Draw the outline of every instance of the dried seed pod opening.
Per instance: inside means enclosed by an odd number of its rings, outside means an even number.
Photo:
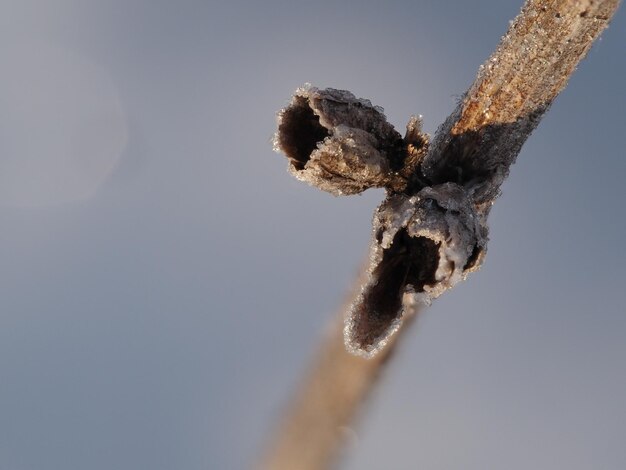
[[[330,135],[329,131],[319,123],[319,117],[313,111],[309,104],[309,100],[304,97],[295,95],[293,99],[291,105],[283,110],[280,119],[279,127],[276,136],[278,148],[284,152],[294,169],[298,171],[303,170],[306,164],[309,160],[312,152],[317,148],[317,145]]]
[[[467,193],[457,184],[447,183],[439,186],[424,188],[416,196],[392,195],[379,207],[374,219],[374,238],[372,245],[368,279],[351,308],[346,320],[344,333],[347,348],[354,353],[368,357],[379,351],[399,327],[405,316],[411,314],[416,305],[427,303],[464,278],[471,271],[478,269],[485,253],[487,238],[487,231],[482,218],[476,214]]]
[[[396,233],[389,249],[384,250],[382,259],[370,275],[375,281],[363,293],[362,299],[351,312],[355,320],[351,327],[350,336],[358,341],[358,349],[367,351],[369,347],[376,346],[389,335],[390,331],[399,325],[398,321],[402,313],[405,293],[423,293],[427,285],[432,285],[436,282],[434,277],[439,261],[439,250],[440,244],[427,237],[410,237],[405,227]]]
[[[373,106],[368,100],[357,98],[349,91],[330,89],[320,90],[309,85],[296,90],[289,106],[279,112],[277,132],[274,139],[275,149],[284,153],[289,160],[289,171],[299,179],[335,195],[359,193],[370,187],[386,187],[394,191],[402,191],[407,185],[408,172],[404,171],[408,160],[408,144],[386,119],[381,108]]]

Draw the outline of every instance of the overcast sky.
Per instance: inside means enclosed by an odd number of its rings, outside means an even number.
[[[270,149],[276,113],[302,83],[347,89],[385,108],[389,120],[401,130],[411,114],[423,114],[425,130],[431,134],[453,108],[518,11],[522,1],[330,1],[0,0],[0,470],[243,470],[253,463],[324,329],[348,290],[368,247],[372,212],[383,196],[381,190],[339,199],[297,182],[286,173],[286,161]],[[489,251],[484,268],[438,300],[417,322],[366,411],[343,463],[347,470],[410,469],[467,470],[548,468],[617,470],[626,467],[626,312],[624,307],[626,128],[626,18],[622,8],[524,148],[492,212]]]

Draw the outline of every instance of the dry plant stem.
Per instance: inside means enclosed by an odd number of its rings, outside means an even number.
[[[332,325],[305,379],[300,386],[281,426],[280,431],[261,468],[267,470],[274,469],[278,470],[287,469],[294,470],[325,469],[331,467],[346,440],[350,438],[350,426],[361,404],[372,390],[394,350],[393,344],[400,336],[396,335],[389,347],[372,359],[366,359],[346,352],[343,339],[343,317],[339,317]],[[405,326],[412,322],[416,312],[412,312],[405,322]]]
[[[495,52],[481,67],[476,79],[457,108],[437,131],[423,166],[423,173],[434,183],[452,181],[456,178],[466,178],[468,174],[486,181],[471,189],[477,203],[489,206],[497,196],[500,186],[521,148],[557,95],[564,87],[580,61],[587,53],[594,41],[607,26],[619,4],[619,0],[554,0],[550,1],[528,0]],[[449,175],[451,169],[465,174]]]
[[[418,170],[416,181],[427,181],[430,185],[455,184],[468,192],[479,215],[485,219],[503,181],[523,144],[566,83],[595,40],[606,27],[617,9],[620,0],[528,0],[495,52],[480,69],[476,79],[457,108],[438,130]],[[370,391],[409,322],[403,321],[377,355],[368,360],[346,354],[338,325],[322,348],[285,417],[262,468],[270,470],[319,470],[329,468],[337,454],[341,426],[347,426],[354,416],[359,405]],[[425,186],[418,187],[406,191],[408,195],[415,194]],[[342,310],[341,322],[345,314]]]

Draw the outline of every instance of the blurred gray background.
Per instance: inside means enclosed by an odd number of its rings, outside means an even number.
[[[335,198],[295,181],[286,173],[286,161],[270,149],[276,112],[302,83],[348,89],[384,108],[391,122],[402,130],[410,114],[423,114],[426,131],[432,133],[452,109],[521,7],[521,1],[296,1],[0,0],[0,470],[156,470],[245,469],[254,463],[327,325],[349,289],[369,243],[371,213],[383,196],[380,190],[349,198]],[[523,150],[492,213],[489,253],[483,269],[435,302],[413,328],[356,429],[344,459],[345,469],[623,469],[626,465],[626,318],[624,304],[626,168],[626,16],[623,7]]]

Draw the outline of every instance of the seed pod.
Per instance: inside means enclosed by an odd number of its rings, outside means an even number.
[[[373,224],[374,230],[367,281],[351,308],[347,317],[344,332],[347,349],[354,353],[368,357],[373,355],[385,345],[390,337],[399,327],[404,317],[418,304],[427,304],[446,290],[465,278],[468,273],[479,268],[486,250],[487,230],[483,217],[475,212],[469,196],[463,188],[453,183],[447,183],[438,186],[424,188],[414,196],[399,194],[389,196],[376,211]]]
[[[406,169],[407,164],[416,165],[416,152],[426,144],[426,138],[416,140],[415,135],[419,135],[419,125],[414,125],[413,138],[410,151],[407,143],[386,119],[381,108],[373,106],[370,101],[356,98],[352,93],[343,90],[327,89],[321,90],[308,85],[297,90],[288,106],[278,113],[278,130],[274,139],[274,149],[283,152],[289,160],[289,170],[297,178],[330,193],[338,195],[359,193],[370,187],[385,187],[396,192],[404,190],[412,168]]]

